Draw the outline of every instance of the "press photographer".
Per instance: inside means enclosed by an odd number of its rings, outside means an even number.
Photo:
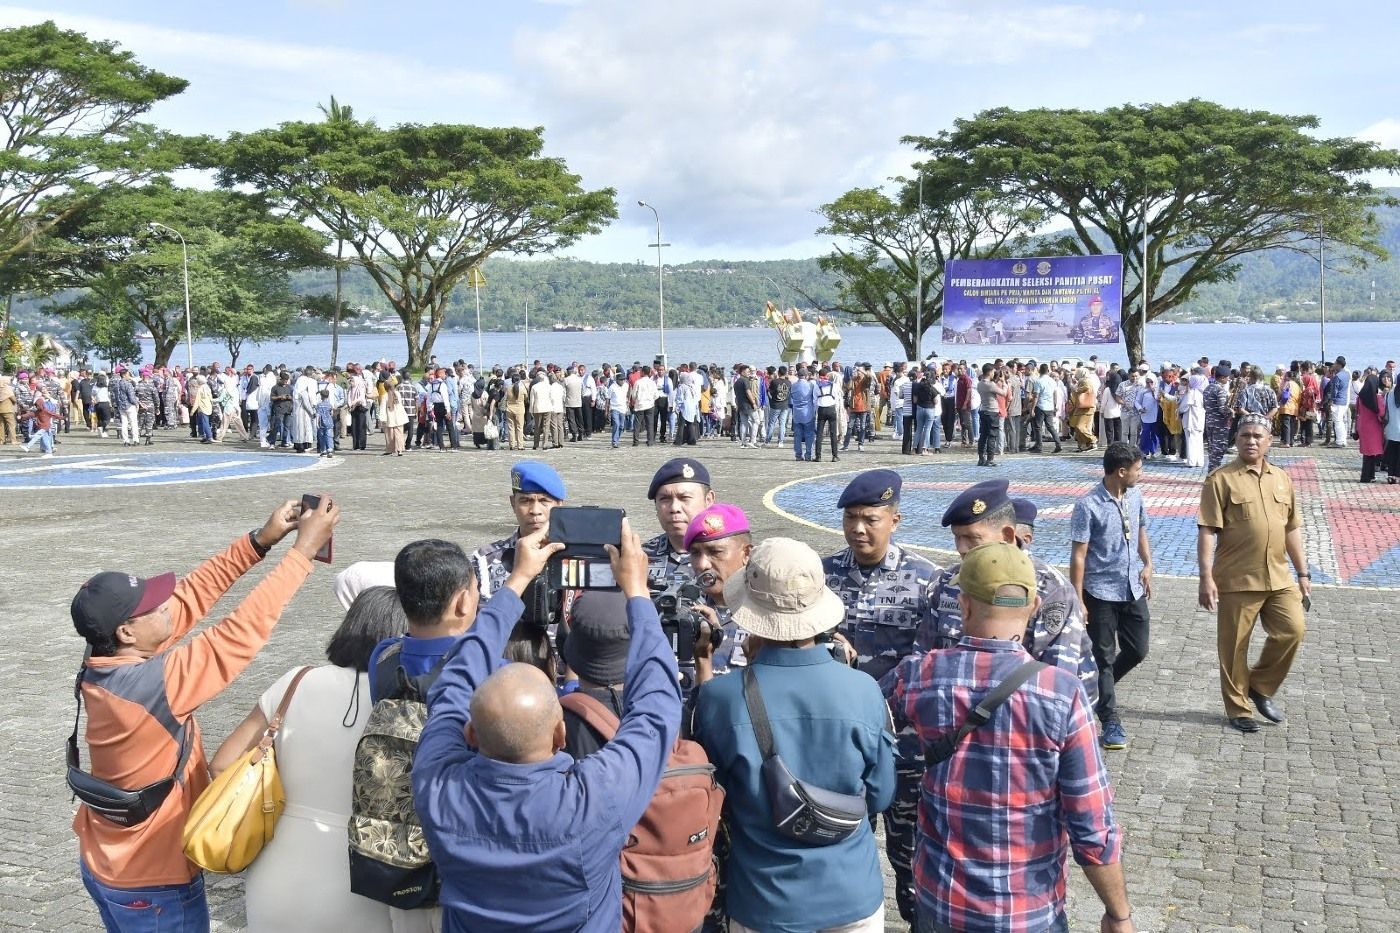
[[[329,539],[341,512],[329,496],[322,495],[317,509],[304,512],[296,499],[280,503],[261,528],[239,536],[229,547],[177,582],[173,572],[145,579],[122,572],[102,572],[88,580],[75,595],[70,610],[76,630],[88,644],[75,689],[81,707],[86,705],[90,773],[80,770],[76,725],[69,749],[69,783],[82,801],[72,823],[79,840],[81,876],[109,932],[128,929],[133,916],[144,913],[173,929],[208,929],[209,919],[202,874],[183,854],[182,835],[191,806],[209,783],[208,768],[194,711],[228,686],[262,648],[283,611],[312,570],[312,559]],[[178,643],[232,586],[286,536],[295,532],[295,545],[227,617],[182,644]]]

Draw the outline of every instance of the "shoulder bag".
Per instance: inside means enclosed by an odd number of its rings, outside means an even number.
[[[932,767],[952,757],[958,744],[969,734],[988,722],[997,709],[1023,684],[1049,665],[1039,660],[1029,660],[1020,665],[986,694],[980,702],[974,706],[957,730],[938,739],[924,754],[926,767]]]
[[[865,797],[835,792],[800,780],[792,774],[777,752],[753,665],[743,672],[743,693],[762,758],[761,775],[766,788],[772,812],[773,828],[782,835],[811,846],[833,845],[851,838],[867,820],[868,809]]]
[[[301,680],[313,668],[303,667],[288,686],[260,741],[214,780],[195,803],[184,827],[183,846],[186,857],[206,870],[222,873],[238,872],[247,867],[273,837],[276,824],[285,806],[285,795],[276,764],[274,740],[281,727],[292,698]]]

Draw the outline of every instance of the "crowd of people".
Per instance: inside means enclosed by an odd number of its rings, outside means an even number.
[[[791,538],[756,539],[744,510],[723,500],[705,463],[685,455],[662,464],[647,489],[661,532],[643,543],[627,522],[609,552],[611,589],[541,583],[565,544],[547,539],[552,512],[571,503],[563,477],[542,461],[511,468],[511,534],[470,551],[450,541],[425,539],[340,572],[334,588],[346,615],[327,643],[325,665],[280,676],[208,760],[193,714],[235,679],[266,642],[340,516],[336,502],[279,504],[268,520],[182,579],[98,573],[73,597],[72,618],[88,649],[78,678],[92,779],[168,793],[125,823],[84,801],[75,818],[82,878],[108,930],[209,929],[202,874],[181,848],[185,817],[211,780],[264,740],[275,745],[288,803],[275,834],[246,873],[249,930],[578,930],[883,931],[886,894],[873,828],[882,813],[897,910],[912,930],[1066,930],[1066,862],[1071,853],[1103,906],[1101,930],[1134,930],[1105,753],[1129,745],[1120,710],[1123,681],[1148,654],[1153,552],[1138,483],[1145,455],[1139,445],[1113,440],[1103,453],[1103,480],[1075,504],[1067,576],[1034,553],[1036,505],[994,477],[964,490],[941,517],[959,559],[945,568],[898,544],[902,478],[885,468],[855,474],[837,500],[846,547],[825,557]],[[1272,417],[1248,410],[1238,421],[1237,458],[1206,480],[1199,513],[1202,605],[1218,613],[1221,692],[1228,724],[1244,734],[1285,718],[1275,698],[1299,648],[1310,584],[1292,481],[1268,462]],[[292,534],[296,544],[225,619],[185,639],[226,590]],[[1247,646],[1257,619],[1268,633],[1263,655],[1250,667]]]
[[[478,373],[462,359],[445,366],[433,359],[420,377],[400,369],[392,360],[333,369],[206,365],[193,370],[117,367],[111,374],[80,369],[60,375],[49,368],[0,377],[0,428],[4,444],[20,443],[49,457],[59,436],[76,425],[105,438],[111,430],[126,445],[150,445],[156,430],[188,428],[191,439],[210,445],[231,440],[329,457],[344,449],[367,452],[371,435],[382,434],[384,457],[419,450],[558,448],[599,436],[615,447],[723,440],[745,447],[790,450],[795,459],[819,462],[891,437],[905,455],[934,456],[953,446],[977,449],[979,465],[994,466],[1005,454],[1060,453],[1071,440],[1082,453],[1121,439],[1139,446],[1147,457],[1213,471],[1231,445],[1241,416],[1266,413],[1283,447],[1360,443],[1362,483],[1384,472],[1389,483],[1400,481],[1400,393],[1394,362],[1352,370],[1341,356],[1331,364],[1296,361],[1273,368],[1201,358],[1195,365],[1123,366],[1091,358],[1084,362],[997,360],[977,365],[962,361],[842,365],[838,362],[774,366],[678,364],[557,365],[540,361]]]

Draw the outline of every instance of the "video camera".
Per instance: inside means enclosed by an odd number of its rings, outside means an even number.
[[[702,626],[709,622],[696,608],[703,598],[706,580],[703,575],[698,580],[675,581],[671,583],[650,581],[651,599],[656,608],[662,629],[676,657],[683,690],[693,686],[695,671],[695,645],[699,637]],[[718,627],[710,627],[710,650],[717,649],[724,639],[724,631]]]

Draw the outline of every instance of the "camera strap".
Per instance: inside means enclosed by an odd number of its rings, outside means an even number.
[[[956,731],[942,736],[927,749],[924,754],[926,767],[932,767],[952,757],[958,744],[968,735],[988,722],[997,709],[1023,684],[1049,665],[1044,662],[1032,659],[1021,664],[984,696],[973,708]]]

